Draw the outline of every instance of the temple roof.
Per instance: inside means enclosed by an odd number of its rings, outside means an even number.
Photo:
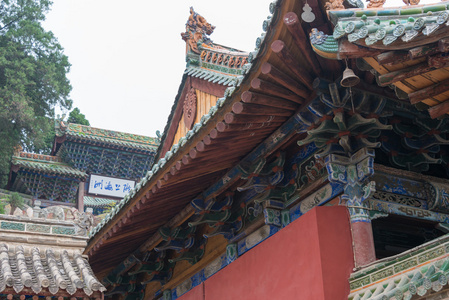
[[[359,59],[357,65],[361,71],[370,71],[374,76],[378,85],[383,87],[390,86],[394,88],[398,97],[407,100],[421,110],[427,109],[429,114],[433,118],[439,118],[449,113],[449,95],[447,86],[449,61],[446,54],[449,49],[449,29],[448,25],[449,13],[449,1],[435,4],[417,5],[390,8],[374,7],[366,9],[362,8],[342,9],[328,11],[328,15],[334,27],[332,31],[321,30],[314,28],[310,34],[310,42],[316,53],[323,57],[330,59]],[[375,1],[381,3],[386,1]]]
[[[187,66],[185,74],[203,79],[210,82],[228,86],[235,85],[233,77],[244,74],[243,66],[247,63],[249,53],[213,43],[213,41],[208,37],[212,34],[215,27],[210,24],[191,7],[190,10],[190,15],[186,24],[186,32],[181,34],[182,38],[186,41],[186,56]]]
[[[115,146],[131,148],[148,151],[155,151],[159,144],[156,138],[133,134],[97,128],[78,124],[67,123],[60,121],[56,128],[56,137],[65,137],[70,140],[78,140],[91,143],[109,144]]]
[[[173,126],[177,126],[176,114],[178,109],[183,105],[183,94],[187,86],[191,85],[200,90],[211,93],[201,89],[205,87],[197,82],[205,82],[209,83],[209,87],[213,86],[215,89],[215,96],[222,97],[224,92],[227,87],[234,87],[239,85],[240,81],[248,70],[248,60],[253,58],[251,53],[215,43],[208,37],[212,34],[215,27],[210,24],[200,15],[190,8],[191,13],[186,24],[186,32],[181,33],[181,37],[186,41],[186,67],[183,78],[181,83],[161,139],[161,146],[156,154],[156,158],[162,157],[168,149],[164,147],[167,142],[171,143],[168,133]],[[193,81],[197,81],[195,85]]]
[[[40,154],[28,153],[22,151],[15,154],[12,158],[12,165],[25,170],[37,171],[41,173],[48,174],[65,176],[77,178],[86,178],[87,174],[74,168],[67,164],[62,162],[60,157],[56,156],[44,155]]]

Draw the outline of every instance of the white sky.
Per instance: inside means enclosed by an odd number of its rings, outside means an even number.
[[[222,1],[200,0],[183,0],[161,1],[139,0],[120,1],[116,0],[54,0],[52,11],[47,16],[45,28],[52,31],[64,48],[72,67],[68,76],[73,87],[71,98],[74,102],[74,107],[78,107],[94,127],[145,135],[154,136],[157,129],[163,132],[168,116],[178,90],[185,67],[185,43],[181,38],[180,33],[185,31],[185,26],[191,6],[210,23],[216,27],[211,39],[216,43],[247,51],[254,50],[256,38],[263,32],[262,23],[269,14],[269,3],[274,0],[230,0]],[[404,4],[399,0],[387,0],[386,6],[398,6]],[[439,2],[435,0],[425,0],[426,3]]]
[[[269,3],[273,0],[228,0],[224,1],[190,0],[155,1],[132,0],[128,1],[106,0],[54,0],[52,11],[48,14],[44,27],[55,34],[72,64],[71,70],[68,76],[73,87],[71,98],[74,102],[73,107],[78,107],[90,122],[91,126],[101,128],[151,136],[155,136],[156,129],[163,132],[170,111],[179,87],[185,67],[185,43],[179,34],[184,33],[190,5],[210,23],[217,27],[211,37],[214,42],[246,51],[254,50],[256,38],[263,32],[262,23],[269,14]]]

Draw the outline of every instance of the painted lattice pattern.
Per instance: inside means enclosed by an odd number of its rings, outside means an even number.
[[[53,201],[59,201],[71,203],[76,203],[76,196],[80,180],[79,179],[65,178],[43,174],[39,174],[26,171],[19,171],[18,178],[15,180],[23,185],[26,192],[40,199],[45,199]]]
[[[152,155],[128,152],[112,149],[102,148],[84,144],[74,143],[66,143],[61,147],[60,154],[64,161],[76,168],[85,172],[93,174],[98,174],[115,177],[134,179],[142,178],[149,169],[154,157]]]

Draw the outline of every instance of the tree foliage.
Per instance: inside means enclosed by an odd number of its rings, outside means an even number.
[[[80,112],[79,108],[75,107],[69,114],[68,123],[72,123],[77,124],[90,126],[90,125],[89,121],[85,118],[85,115]]]
[[[15,209],[18,208],[22,209],[24,205],[24,199],[16,192],[10,193],[8,201],[11,207],[10,213],[11,215],[14,214]]]
[[[54,109],[59,106],[63,111],[71,108],[72,102],[69,98],[71,86],[66,76],[70,67],[67,56],[63,54],[63,49],[54,36],[52,32],[44,30],[41,24],[50,8],[52,1],[44,0],[1,0],[0,5],[0,140],[0,187],[5,185],[9,170],[10,160],[14,147],[21,146],[24,150],[40,153],[48,153],[51,147],[48,143],[53,126]]]
[[[0,214],[5,214],[5,206],[6,204],[4,202],[0,201]]]

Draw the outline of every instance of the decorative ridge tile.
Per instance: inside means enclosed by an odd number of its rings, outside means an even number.
[[[353,9],[341,11],[329,11],[329,16],[331,20],[335,25],[333,36],[335,40],[345,37],[352,43],[360,43],[362,46],[373,47],[380,43],[382,47],[400,43],[407,43],[422,35],[429,36],[439,29],[447,26],[449,17],[448,2],[443,2],[439,4],[435,4],[409,7],[388,8],[378,9]]]
[[[231,86],[234,79],[239,75],[243,74],[243,69],[239,69],[241,70],[235,69],[231,71],[235,74],[230,74],[231,70],[227,70],[226,68],[213,65],[205,63],[203,63],[201,67],[197,66],[190,66],[185,70],[185,74],[189,75],[193,77],[201,78],[207,81],[217,83],[222,85],[226,85]]]
[[[13,158],[14,157],[25,159],[29,159],[33,161],[52,162],[62,162],[61,158],[57,156],[46,155],[42,154],[30,153],[22,151],[19,152],[14,154]]]

